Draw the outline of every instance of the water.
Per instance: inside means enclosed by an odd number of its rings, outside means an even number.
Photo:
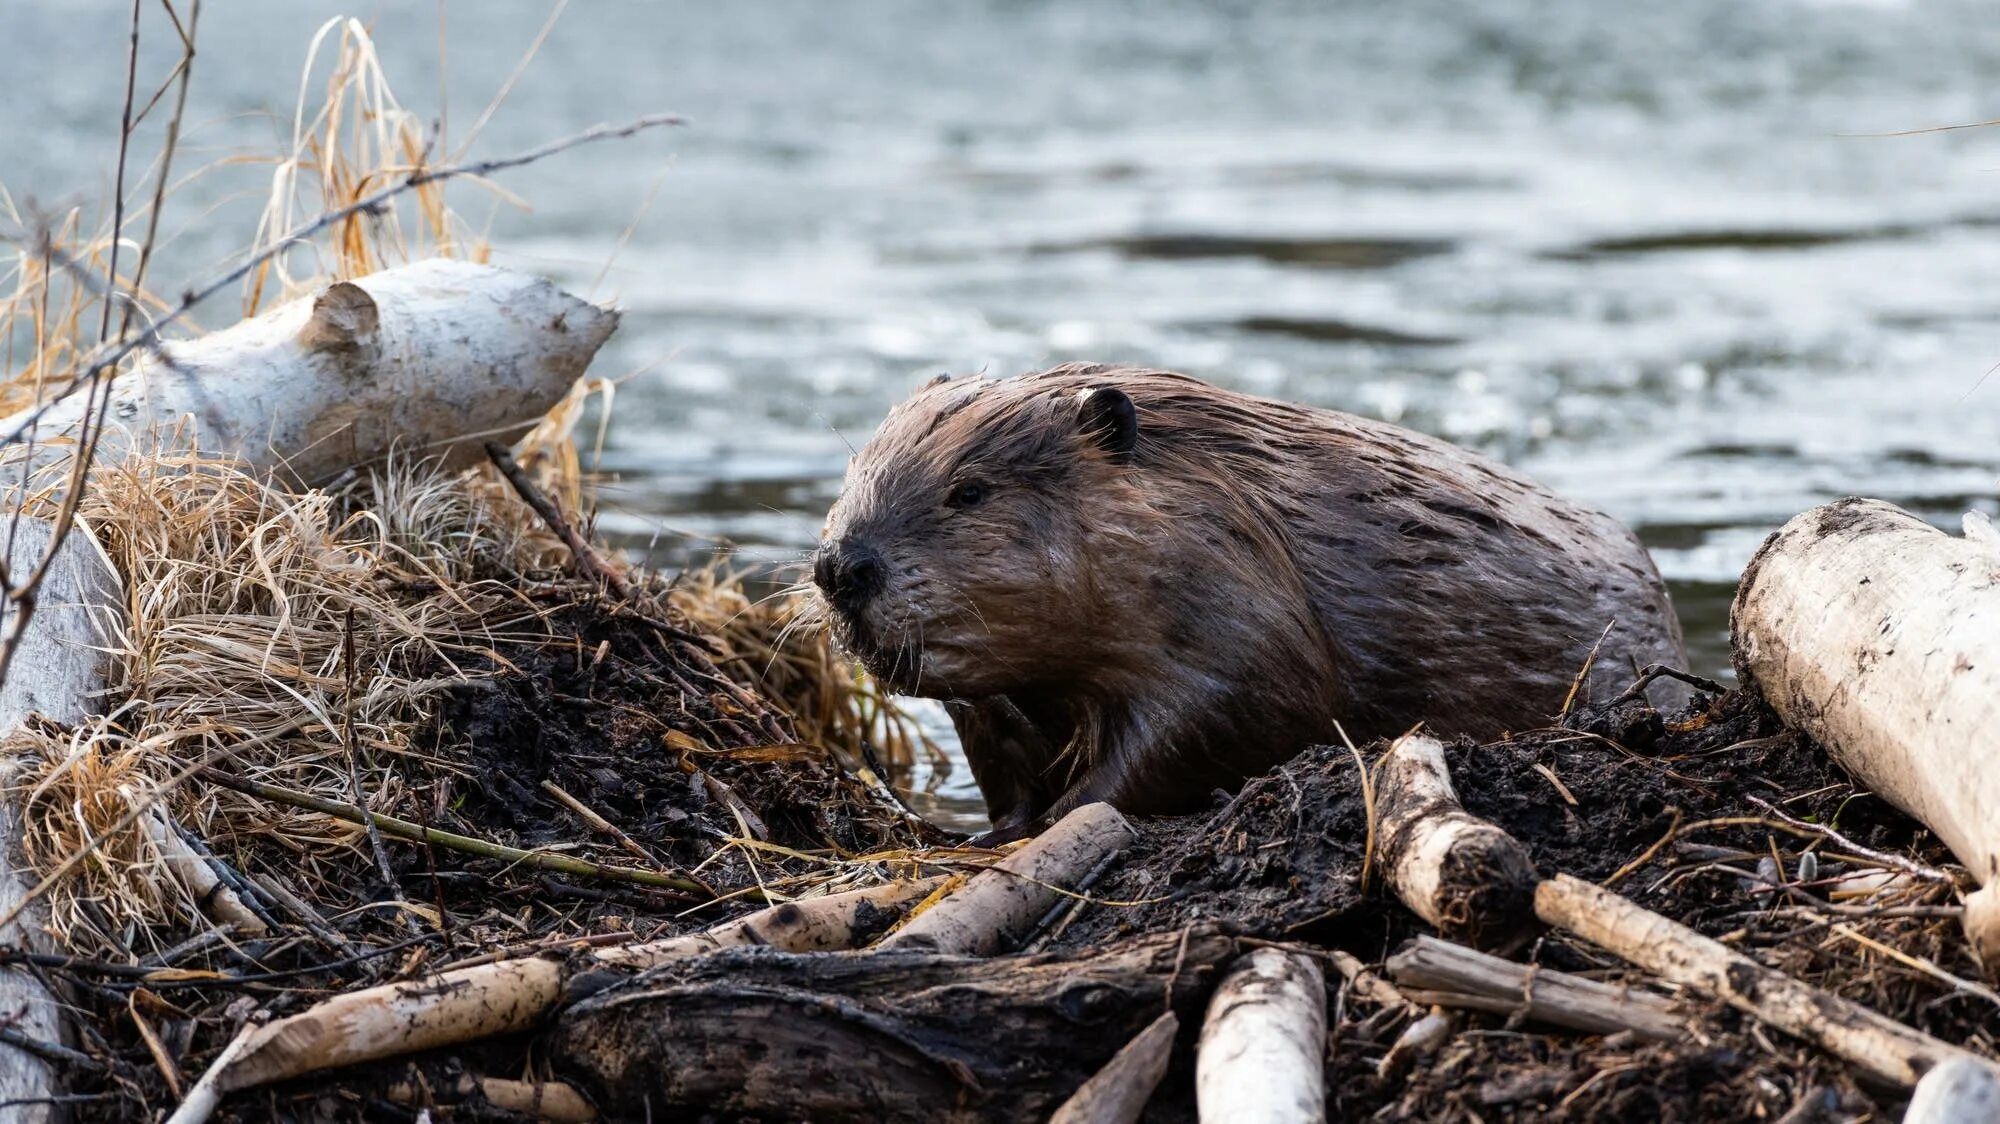
[[[2000,310],[2000,131],[1976,129],[1887,138],[1878,134],[2000,117],[2000,25],[1986,0],[1697,0],[1638,8],[1586,0],[1412,0],[1398,5],[1052,2],[725,5],[594,1],[570,7],[477,148],[498,155],[590,123],[673,109],[695,121],[675,135],[589,149],[506,178],[536,209],[494,212],[500,258],[618,300],[628,319],[598,369],[627,375],[610,432],[602,526],[639,551],[676,563],[727,539],[749,559],[795,559],[812,541],[848,454],[896,398],[936,371],[1012,372],[1077,357],[1160,364],[1249,390],[1393,419],[1491,452],[1635,525],[1673,583],[1699,671],[1726,674],[1726,607],[1736,573],[1762,536],[1800,508],[1847,493],[1881,495],[1943,521],[1970,506],[2000,511]],[[54,202],[107,182],[122,73],[119,3],[9,0],[0,15],[0,168],[9,187]],[[203,19],[190,144],[206,158],[270,149],[288,117],[309,32],[335,5],[209,0]],[[442,90],[459,136],[531,41],[547,6],[490,1],[449,7],[442,83],[436,8],[410,3],[368,10],[404,104],[434,112]],[[194,277],[247,236],[263,171],[222,167],[188,189],[168,267]]]

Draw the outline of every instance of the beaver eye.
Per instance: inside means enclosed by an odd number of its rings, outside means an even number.
[[[967,482],[954,487],[950,499],[951,506],[962,508],[973,507],[983,501],[987,493],[985,486],[977,482]]]

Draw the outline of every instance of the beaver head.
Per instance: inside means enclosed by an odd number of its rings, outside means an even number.
[[[1102,654],[1093,640],[1118,633],[1099,568],[1147,515],[1143,495],[1128,474],[1140,433],[1134,403],[1113,386],[1065,386],[1026,392],[1017,383],[939,376],[895,409],[850,465],[844,491],[830,512],[812,572],[837,638],[879,679],[902,692],[940,698],[983,696],[1072,676]]]

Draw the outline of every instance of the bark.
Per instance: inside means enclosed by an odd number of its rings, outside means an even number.
[[[75,526],[52,559],[37,596],[37,607],[19,638],[5,681],[0,683],[0,736],[11,734],[32,714],[71,724],[102,710],[109,684],[106,654],[117,632],[122,611],[120,584],[100,546],[84,527]],[[0,1015],[17,1031],[36,1040],[61,1043],[65,1038],[61,1001],[43,977],[26,967],[0,968]],[[29,1102],[58,1094],[58,1075],[47,1060],[16,1047],[0,1045],[0,1100]],[[18,809],[0,799],[0,915],[11,914],[35,882],[20,853]],[[20,517],[0,532],[7,536],[7,570],[14,583],[23,582],[50,546],[53,528],[43,521]],[[44,929],[45,912],[31,903],[0,936],[0,943],[43,952],[58,952]],[[38,1121],[54,1118],[49,1107],[24,1105],[12,1119]],[[9,605],[0,628],[11,633],[18,609]],[[11,772],[13,764],[0,761],[0,771]]]
[[[1160,1015],[1076,1091],[1050,1118],[1050,1124],[1135,1124],[1169,1066],[1179,1023],[1177,1016],[1170,1010]]]
[[[1595,1034],[1609,1034],[1628,1030],[1652,1040],[1669,1041],[1686,1037],[1689,1028],[1665,996],[1583,978],[1550,969],[1519,964],[1433,938],[1418,937],[1389,958],[1386,967],[1398,987],[1420,1002],[1512,1015],[1519,1013],[1539,1022]]]
[[[1813,509],[1791,520],[1761,548],[1744,573],[1731,614],[1738,671],[1788,723],[1805,731],[1869,788],[1932,828],[1985,887],[2000,877],[2000,756],[1993,753],[1993,731],[2000,726],[2000,550],[1987,541],[1955,538],[1880,500],[1848,499]],[[2000,963],[2000,913],[1988,888],[1976,895],[1964,916],[1975,950],[1990,970]]]
[[[678,1110],[779,1119],[946,1122],[1043,1119],[1166,1008],[1191,1017],[1233,944],[1210,928],[1136,938],[1085,954],[972,958],[908,949],[856,953],[785,954],[766,949],[735,949],[670,963],[568,1009],[553,1042],[556,1057],[590,1080],[606,1113],[674,1118]]]
[[[1256,949],[1237,960],[1217,987],[1207,1009],[1197,1053],[1196,1090],[1200,1117],[1204,1124],[1285,1124],[1324,1121],[1326,1029],[1324,976],[1316,959],[1299,953],[1269,947]]]
[[[1076,888],[1099,863],[1129,847],[1137,835],[1126,820],[1108,804],[1094,803],[1076,809],[1021,849],[975,876],[962,888],[915,917],[881,943],[883,949],[908,949],[985,956],[1021,944],[1067,889]]]
[[[1565,874],[1543,883],[1536,896],[1537,912],[1546,923],[1566,929],[1670,982],[1719,999],[1773,1027],[1814,1043],[1882,1082],[1908,1089],[1936,1066],[1957,1059],[1991,1070],[1993,1063],[1877,1013],[1785,975],[1673,921],[1644,909],[1617,894]]]
[[[1501,829],[1464,811],[1456,796],[1440,742],[1422,734],[1399,738],[1376,767],[1375,784],[1381,838],[1380,855],[1390,885],[1408,907],[1450,939],[1501,952],[1521,946],[1534,932],[1533,894],[1538,878],[1525,848]]]
[[[149,450],[157,431],[188,423],[196,446],[206,454],[239,456],[258,468],[277,469],[310,483],[327,480],[346,468],[379,460],[393,449],[462,466],[483,456],[481,441],[519,435],[566,395],[618,323],[616,314],[570,296],[543,278],[461,261],[434,258],[336,284],[223,330],[165,348],[171,363],[151,357],[114,381],[100,456],[116,459],[125,449]],[[89,398],[81,392],[53,406],[38,428],[36,460],[44,464],[67,456]]]

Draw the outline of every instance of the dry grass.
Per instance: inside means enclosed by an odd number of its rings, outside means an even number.
[[[99,540],[124,582],[124,621],[114,643],[118,673],[110,715],[73,730],[37,724],[6,742],[30,865],[41,874],[71,867],[44,895],[54,936],[75,953],[127,963],[206,925],[133,818],[155,804],[226,856],[245,847],[282,849],[296,886],[336,888],[343,903],[369,868],[365,834],[348,824],[184,779],[195,765],[218,762],[247,778],[340,801],[351,800],[350,737],[370,808],[421,818],[425,803],[471,769],[460,746],[434,744],[439,698],[471,681],[506,672],[502,651],[553,641],[555,607],[524,592],[562,575],[568,550],[490,466],[450,475],[423,464],[393,464],[335,490],[290,490],[194,452],[166,434],[155,454],[96,466],[77,501],[78,518]],[[313,40],[288,149],[273,162],[272,187],[249,253],[263,250],[304,218],[343,208],[433,162],[421,119],[396,101],[366,28],[347,19],[329,21]],[[753,696],[798,716],[801,738],[857,762],[871,751],[895,765],[935,751],[887,699],[846,667],[811,630],[787,629],[788,601],[752,603],[736,578],[704,572],[674,586],[668,602],[639,606],[661,617],[679,613],[723,653],[717,665]],[[0,338],[7,346],[0,410],[21,409],[75,376],[95,346],[104,293],[58,266],[57,253],[104,272],[114,238],[108,227],[91,234],[80,210],[46,223],[47,252],[17,251],[0,305]],[[441,182],[330,226],[322,240],[286,248],[245,280],[246,314],[324,283],[430,255],[485,257],[487,249],[449,205]],[[575,436],[589,417],[606,418],[613,383],[585,382],[517,445],[517,460],[567,512],[588,511],[590,483]],[[48,518],[68,495],[67,480],[54,471],[12,488],[16,510]],[[136,290],[139,255],[126,254],[118,288]],[[123,237],[154,219],[143,206],[126,215]],[[30,223],[0,191],[0,213]]]

